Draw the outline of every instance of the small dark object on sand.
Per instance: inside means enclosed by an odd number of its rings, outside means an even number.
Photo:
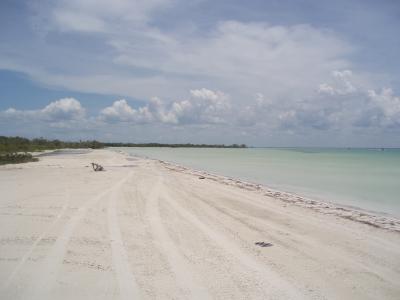
[[[100,165],[96,163],[91,163],[94,171],[96,172],[99,171],[104,171],[104,170],[103,166]]]
[[[256,242],[255,245],[257,245],[261,247],[270,247],[274,245],[271,243],[260,242]]]
[[[200,176],[199,179],[205,179],[205,177],[204,176]]]

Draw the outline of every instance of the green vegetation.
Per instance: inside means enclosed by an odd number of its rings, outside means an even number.
[[[38,161],[38,159],[34,157],[29,153],[8,153],[4,154],[0,154],[0,165],[7,164],[12,164],[21,163]]]
[[[78,149],[79,148],[89,148],[93,149],[104,148],[103,144],[97,141],[89,141],[69,142],[65,142],[58,140],[49,140],[42,138],[33,139],[31,140],[26,138],[18,137],[10,137],[0,136],[0,154],[8,153],[23,152],[30,152],[48,150],[68,148]]]
[[[189,143],[183,144],[172,144],[150,143],[104,143],[104,146],[111,147],[161,147],[182,148],[246,148],[248,147],[244,144],[234,144],[230,145],[218,144],[193,144]]]
[[[93,148],[91,149],[103,148],[103,144],[99,142],[95,141],[64,142],[57,140],[47,140],[43,138],[33,139],[31,140],[26,138],[18,137],[10,137],[0,136],[0,164],[21,163],[33,161],[37,161],[38,159],[33,157],[29,152],[33,152],[47,150],[51,150],[67,148]]]
[[[21,137],[10,137],[0,136],[0,164],[16,163],[20,163],[32,161],[37,161],[37,158],[26,152],[34,152],[48,150],[52,150],[70,148],[75,149],[86,148],[97,149],[105,147],[160,147],[183,148],[247,148],[247,146],[243,144],[239,145],[239,144],[226,145],[222,144],[215,145],[205,144],[173,144],[151,143],[102,143],[94,140],[92,141],[66,142],[58,140],[48,140],[43,138],[29,139]]]

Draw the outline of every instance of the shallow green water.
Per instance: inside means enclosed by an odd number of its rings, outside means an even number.
[[[358,207],[367,210],[387,213],[400,217],[400,149],[385,149],[385,151],[370,149],[312,149],[290,148],[286,149],[264,148],[232,149],[173,148],[120,148],[126,152],[137,155],[165,160],[198,169],[259,183],[279,190],[291,192],[317,199],[334,202],[339,204]]]

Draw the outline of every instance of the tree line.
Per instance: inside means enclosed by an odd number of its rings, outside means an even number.
[[[0,136],[0,153],[30,152],[58,149],[69,148],[77,149],[80,148],[87,148],[96,149],[104,147],[103,143],[94,140],[90,141],[68,142],[57,140],[49,140],[42,138],[29,139],[21,137],[12,137]]]
[[[175,144],[153,143],[104,143],[104,146],[111,147],[159,147],[180,148],[246,148],[248,147],[244,144],[233,144],[229,145],[221,144],[194,144],[190,143],[180,144]]]
[[[29,139],[21,137],[12,137],[0,136],[0,165],[4,164],[23,163],[27,162],[38,161],[38,159],[32,156],[30,152],[34,152],[48,150],[53,150],[67,148],[90,148],[94,149],[103,148],[104,146],[103,144],[97,141],[88,141],[70,142],[66,142],[58,140],[48,140],[43,138]]]
[[[84,148],[98,149],[106,147],[159,147],[182,148],[247,148],[246,144],[233,144],[229,145],[221,144],[194,144],[190,143],[178,144],[154,143],[106,143],[93,140],[71,142],[67,142],[56,139],[54,140],[48,140],[44,138],[40,138],[30,139],[22,137],[12,137],[0,136],[0,153],[27,152],[31,152],[56,149],[71,148],[73,149]]]
[[[94,149],[98,149],[106,147],[159,147],[182,148],[247,148],[246,144],[234,144],[230,145],[220,144],[191,144],[193,143],[177,144],[149,143],[103,143],[95,140],[91,140],[75,142],[67,142],[56,139],[54,140],[48,140],[44,138],[40,138],[30,139],[18,136],[12,137],[0,136],[0,164],[19,163],[33,161],[38,161],[28,152],[34,152],[48,150],[52,150],[68,148],[77,149],[87,148]]]

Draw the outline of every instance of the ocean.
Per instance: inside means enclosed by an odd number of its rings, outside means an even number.
[[[327,149],[305,148],[253,148],[237,149],[223,148],[219,149],[209,148],[141,148],[125,147],[123,148],[115,148],[130,154],[163,160],[200,170],[253,182],[278,190],[293,193],[317,200],[327,201],[346,206],[360,208],[371,212],[388,214],[400,218],[400,149]]]

